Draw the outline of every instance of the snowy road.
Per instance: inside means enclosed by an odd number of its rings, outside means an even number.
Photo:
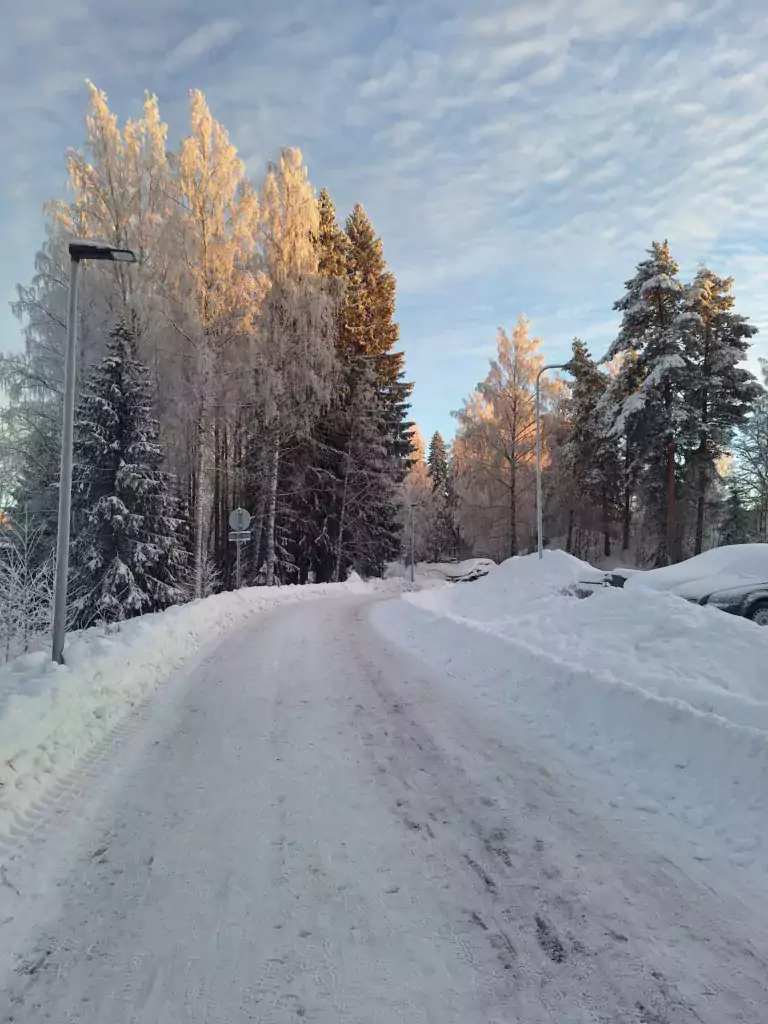
[[[5,851],[0,890],[0,939],[13,957],[0,994],[1,1021],[100,1024],[257,1021],[266,1024],[304,1020],[327,1024],[540,1024],[715,1024],[768,1021],[768,929],[756,910],[718,892],[634,835],[595,818],[587,790],[504,736],[505,731],[420,663],[393,648],[369,623],[370,600],[345,598],[281,608],[229,639],[134,720]]]

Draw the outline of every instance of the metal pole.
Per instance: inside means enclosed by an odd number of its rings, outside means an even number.
[[[414,564],[415,554],[415,539],[414,516],[414,505],[410,504],[410,525],[411,529],[410,546],[410,582],[415,583],[415,568]]]
[[[52,648],[52,659],[59,664],[64,664],[63,652],[66,628],[67,598],[73,457],[73,436],[76,370],[77,332],[77,295],[79,259],[71,258],[70,266],[69,302],[65,367],[62,440],[60,474],[53,631]]]
[[[239,540],[236,543],[236,589],[240,589],[241,585],[241,544]]]
[[[536,376],[535,414],[536,420],[536,490],[537,512],[537,544],[538,558],[543,559],[543,514],[541,460],[540,388],[540,381],[542,374],[549,370],[558,370],[567,369],[570,364],[549,364],[541,367]]]

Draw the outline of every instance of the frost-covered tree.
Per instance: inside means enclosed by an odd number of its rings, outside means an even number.
[[[761,389],[753,374],[742,365],[749,348],[749,341],[758,331],[744,317],[734,312],[733,280],[722,278],[703,266],[685,292],[684,309],[678,321],[683,338],[687,372],[686,400],[690,409],[696,445],[687,456],[695,474],[696,523],[693,554],[700,553],[703,545],[705,510],[708,489],[716,476],[716,465],[726,450],[735,428],[741,424],[757,398]]]
[[[52,623],[53,593],[53,554],[48,545],[43,526],[35,522],[25,509],[13,518],[0,513],[0,648],[5,661],[18,654],[27,653],[34,645],[49,639]]]
[[[221,386],[229,381],[239,346],[245,358],[248,350],[246,339],[253,335],[265,286],[262,276],[254,270],[253,259],[259,225],[259,200],[246,176],[244,166],[224,127],[214,119],[202,93],[194,89],[190,95],[190,132],[172,161],[174,173],[172,179],[173,217],[169,225],[165,249],[167,263],[163,272],[170,310],[165,313],[174,330],[176,344],[183,347],[179,362],[179,400],[190,428],[194,486],[194,563],[198,578],[197,596],[201,595],[205,540],[205,513],[210,495],[208,487],[208,459],[215,419],[225,406]]]
[[[168,478],[163,469],[164,454],[152,408],[148,373],[137,357],[136,320],[131,314],[123,315],[109,336],[106,356],[85,382],[76,417],[73,511],[74,534],[73,557],[82,592],[76,601],[78,625],[85,626],[99,620],[114,622],[146,612],[158,610],[184,599],[178,581],[186,559]]]
[[[520,503],[533,496],[535,453],[535,379],[544,361],[539,352],[541,339],[530,336],[528,319],[521,315],[510,336],[500,327],[497,342],[497,357],[492,360],[489,373],[457,413],[458,429],[454,447],[462,533],[479,549],[490,554],[495,543],[502,547],[497,553],[504,557],[519,554]],[[546,399],[546,381],[543,391]]]
[[[630,447],[636,470],[644,485],[647,502],[658,528],[657,563],[676,561],[679,556],[679,540],[676,510],[677,488],[677,453],[689,444],[695,425],[690,404],[691,387],[679,318],[683,310],[684,290],[678,278],[678,265],[672,258],[667,243],[654,242],[646,259],[639,264],[635,276],[626,282],[626,294],[613,305],[622,315],[622,322],[616,339],[609,350],[609,357],[623,356],[636,384],[630,392],[626,373],[622,374],[609,391],[604,408],[608,410],[610,433],[632,437]]]
[[[263,254],[270,283],[259,321],[260,354],[259,365],[263,423],[267,431],[270,454],[268,476],[265,549],[266,585],[274,583],[277,553],[276,534],[281,457],[288,442],[307,435],[330,402],[336,373],[335,349],[337,328],[336,307],[326,279],[319,272],[316,238],[319,226],[318,205],[299,149],[285,148],[268,172],[261,193]]]

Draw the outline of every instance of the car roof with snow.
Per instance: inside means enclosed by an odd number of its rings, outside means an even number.
[[[747,588],[753,586],[763,587],[768,586],[768,544],[750,544],[730,545],[710,550],[678,564],[631,574],[626,581],[625,587],[644,586],[657,590],[671,592],[690,599],[704,596],[715,591]]]

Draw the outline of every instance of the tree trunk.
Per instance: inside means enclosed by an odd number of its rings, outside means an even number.
[[[221,527],[221,482],[220,478],[221,470],[221,441],[219,417],[217,414],[214,424],[214,466],[212,522],[212,527],[214,540],[213,549],[215,559],[220,563],[222,554]]]
[[[702,553],[703,545],[706,493],[708,481],[708,476],[706,470],[706,466],[702,458],[702,462],[699,468],[697,486],[697,501],[696,524],[694,548],[694,556]]]
[[[676,511],[675,448],[675,437],[669,436],[666,442],[667,486],[666,531],[666,551],[669,564],[674,564],[677,560]]]
[[[226,424],[222,427],[221,436],[221,469],[222,477],[220,491],[220,510],[221,550],[218,561],[226,565],[226,574],[228,580],[231,575],[231,561],[230,544],[228,538],[228,514],[235,506],[230,490],[230,449],[228,441],[228,430]]]
[[[630,456],[628,448],[625,454],[624,481],[623,509],[622,540],[622,550],[626,552],[630,546],[631,524],[631,507],[632,491],[630,473]]]
[[[573,536],[575,521],[575,511],[573,507],[570,507],[568,515],[567,540],[566,545],[566,553],[573,554],[572,544],[573,546]]]
[[[346,453],[345,468],[341,507],[339,517],[338,534],[334,567],[332,579],[333,582],[340,582],[340,576],[342,555],[343,535],[345,526],[349,470],[350,466],[350,453],[348,444],[348,449]]]
[[[203,587],[204,535],[204,490],[203,486],[205,435],[205,411],[201,405],[197,427],[197,447],[195,455],[195,513],[194,517],[195,529],[194,570],[194,593],[196,599],[202,597]]]
[[[510,557],[516,556],[518,552],[517,544],[516,489],[516,463],[513,458],[510,462],[510,481],[509,485],[510,497],[509,519],[510,539]]]
[[[603,537],[603,551],[604,557],[609,558],[611,553],[610,519],[608,497],[606,485],[604,483],[602,489],[601,502]]]
[[[275,578],[275,564],[276,560],[275,537],[275,528],[279,463],[280,449],[279,433],[275,438],[271,459],[267,507],[266,548],[266,586],[274,586]]]

